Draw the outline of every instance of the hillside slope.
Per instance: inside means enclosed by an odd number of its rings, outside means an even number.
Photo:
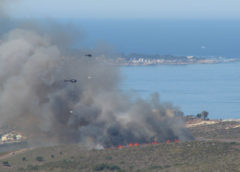
[[[240,144],[236,143],[210,142],[192,141],[194,142],[177,143],[150,145],[143,145],[136,147],[129,147],[118,149],[117,148],[104,150],[86,150],[78,145],[66,145],[28,150],[23,151],[10,156],[5,156],[6,158],[1,159],[2,162],[0,167],[2,172],[27,171],[25,172],[35,171],[48,172],[46,171],[59,172],[71,172],[80,171],[84,172],[95,171],[111,171],[124,172],[132,171],[136,172],[151,171],[161,171],[165,172],[170,171],[188,172],[199,171],[209,172],[216,171],[240,171]]]

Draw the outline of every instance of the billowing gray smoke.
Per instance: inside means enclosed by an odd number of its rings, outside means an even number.
[[[129,96],[120,92],[118,87],[119,77],[118,70],[101,62],[101,58],[96,55],[93,57],[87,57],[83,55],[69,52],[60,48],[61,46],[53,40],[49,34],[44,34],[32,29],[14,29],[1,36],[0,47],[0,125],[8,124],[23,132],[32,144],[39,145],[69,143],[80,143],[89,146],[101,145],[106,147],[114,145],[127,144],[131,142],[146,143],[154,141],[163,141],[176,138],[183,140],[187,140],[193,138],[186,130],[182,121],[173,114],[178,110],[167,104],[161,104],[157,94],[152,96],[148,101],[143,100],[139,98],[135,100]],[[78,83],[64,82],[65,79],[76,79]]]

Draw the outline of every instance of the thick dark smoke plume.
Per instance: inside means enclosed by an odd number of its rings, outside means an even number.
[[[176,138],[183,140],[187,140],[193,138],[186,130],[182,121],[174,113],[179,110],[169,105],[160,103],[157,94],[152,95],[150,99],[146,101],[141,99],[134,100],[129,96],[118,91],[119,74],[117,69],[101,62],[101,59],[96,53],[94,57],[87,57],[82,53],[72,53],[68,50],[62,49],[64,39],[56,41],[52,35],[48,32],[44,33],[34,29],[27,29],[15,28],[0,36],[0,125],[8,125],[13,126],[24,133],[32,144],[39,145],[70,143],[79,143],[92,147],[99,145],[107,147],[115,145],[126,144],[131,142],[146,143],[154,141],[163,141]],[[76,79],[78,83],[64,82],[65,79]],[[61,32],[63,38],[70,33],[65,34]]]

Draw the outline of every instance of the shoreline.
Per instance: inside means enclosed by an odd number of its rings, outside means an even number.
[[[145,59],[141,58],[135,59],[137,58],[129,59],[122,58],[118,58],[116,59],[105,59],[104,62],[115,66],[147,66],[166,65],[183,65],[202,64],[214,64],[231,63],[235,63],[240,61],[240,60],[235,58],[223,59],[210,59],[206,58],[206,59],[199,58],[183,59],[170,59],[172,60],[164,59]]]

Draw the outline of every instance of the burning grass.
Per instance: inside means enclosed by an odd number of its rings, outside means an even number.
[[[105,148],[105,150],[114,149],[121,149],[129,147],[131,148],[132,147],[137,147],[147,145],[156,145],[162,143],[160,142],[154,141],[155,142],[142,144],[136,142],[134,143],[130,143],[127,145],[119,145],[116,147]],[[175,138],[174,140],[169,140],[171,139],[166,140],[166,142],[162,142],[163,143],[167,144],[172,143],[178,143],[181,141]]]

